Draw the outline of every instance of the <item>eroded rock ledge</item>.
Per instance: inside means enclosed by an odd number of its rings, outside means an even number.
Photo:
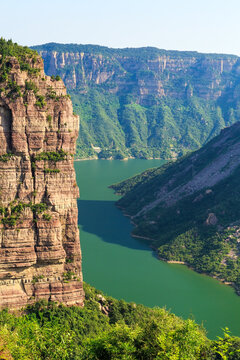
[[[81,257],[77,216],[77,201],[78,193],[73,162],[73,155],[79,127],[79,117],[73,114],[71,99],[67,96],[65,87],[62,81],[45,76],[42,59],[36,55],[26,57],[24,67],[16,57],[9,57],[4,58],[0,55],[0,163],[0,307],[19,308],[41,298],[62,302],[68,305],[76,304],[82,306],[84,295],[82,285]]]

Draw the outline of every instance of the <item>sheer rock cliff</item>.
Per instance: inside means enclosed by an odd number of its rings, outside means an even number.
[[[146,106],[151,105],[153,101],[152,96],[159,98],[164,97],[170,97],[179,99],[195,95],[206,100],[217,100],[227,88],[232,85],[233,78],[229,75],[233,72],[238,74],[240,65],[238,56],[219,54],[202,54],[195,52],[189,52],[167,51],[155,49],[146,48],[147,55],[143,53],[144,49],[135,49],[135,53],[130,51],[134,49],[108,49],[109,53],[105,54],[104,49],[100,49],[101,53],[98,53],[94,47],[90,53],[83,45],[81,51],[64,51],[44,50],[44,46],[34,47],[38,50],[45,62],[45,67],[47,74],[52,74],[56,75],[60,73],[67,87],[72,90],[81,87],[86,87],[90,84],[100,85],[104,84],[108,85],[110,92],[123,94],[134,92],[137,97],[137,102]]]
[[[194,52],[165,50],[150,47],[138,48],[116,49],[93,45],[62,44],[51,43],[34,47],[44,59],[45,72],[49,75],[60,75],[72,97],[74,109],[81,117],[80,132],[77,145],[77,157],[97,156],[101,158],[126,158],[124,157],[175,159],[192,150],[196,150],[220,133],[221,129],[238,121],[240,115],[239,90],[240,59],[238,56],[223,54],[206,54]]]
[[[79,194],[74,171],[73,156],[79,128],[79,117],[73,114],[71,101],[67,94],[62,80],[55,80],[45,75],[41,58],[36,54],[32,56],[25,55],[24,63],[15,57],[10,56],[4,57],[0,55],[1,64],[0,99],[0,307],[19,308],[38,299],[43,299],[62,302],[68,305],[76,304],[82,306],[84,297],[82,283],[81,256],[77,218],[78,213],[76,200]]]

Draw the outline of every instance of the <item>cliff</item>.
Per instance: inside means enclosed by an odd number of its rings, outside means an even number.
[[[42,59],[33,51],[5,41],[1,39],[0,46],[0,183],[0,307],[18,308],[41,298],[62,302],[68,305],[75,304],[82,305],[84,296],[82,285],[81,258],[77,217],[77,206],[78,188],[76,184],[73,162],[73,157],[79,126],[79,117],[73,114],[72,105],[62,81],[49,78],[44,72]]]
[[[49,75],[60,75],[64,81],[72,97],[75,112],[81,115],[80,133],[77,148],[77,156],[82,157],[94,154],[101,158],[107,158],[111,157],[120,158],[132,156],[140,158],[159,157],[167,159],[179,157],[189,151],[197,149],[219,133],[221,129],[239,120],[239,86],[240,62],[237,56],[221,54],[202,54],[195,52],[168,51],[149,47],[136,49],[114,49],[93,45],[59,44],[52,43],[34,47],[44,59],[45,72]]]
[[[113,186],[118,193],[124,196],[118,201],[118,205],[130,216],[136,227],[133,232],[134,235],[147,238],[149,242],[157,251],[160,258],[172,262],[184,262],[198,271],[206,273],[228,283],[232,284],[240,295],[240,264],[239,260],[240,226],[240,187],[239,183],[240,165],[240,122],[224,129],[220,134],[199,150],[173,163],[167,164],[159,168],[149,170],[133,178]]]

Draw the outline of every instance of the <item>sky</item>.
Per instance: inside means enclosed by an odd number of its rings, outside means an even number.
[[[1,21],[0,26],[0,36],[6,39],[10,39],[22,45],[36,45],[50,42],[88,44],[97,44],[116,48],[152,46],[169,50],[186,50],[213,53],[223,53],[240,55],[240,0],[97,0],[0,0]]]

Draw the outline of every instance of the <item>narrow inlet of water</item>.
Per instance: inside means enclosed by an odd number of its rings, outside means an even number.
[[[79,212],[80,238],[83,256],[83,271],[84,281],[116,298],[143,304],[152,307],[157,306],[166,308],[177,315],[186,318],[190,317],[195,319],[197,323],[204,325],[210,338],[222,335],[222,328],[229,327],[233,335],[240,336],[240,297],[235,294],[232,288],[204,275],[199,274],[182,265],[170,264],[157,260],[155,255],[148,246],[146,241],[140,241],[130,236],[132,226],[128,218],[123,216],[122,212],[115,207],[115,202],[118,198],[108,186],[139,173],[148,168],[163,165],[161,160],[136,160],[120,161],[92,160],[75,162],[76,175],[81,195],[78,202]]]

